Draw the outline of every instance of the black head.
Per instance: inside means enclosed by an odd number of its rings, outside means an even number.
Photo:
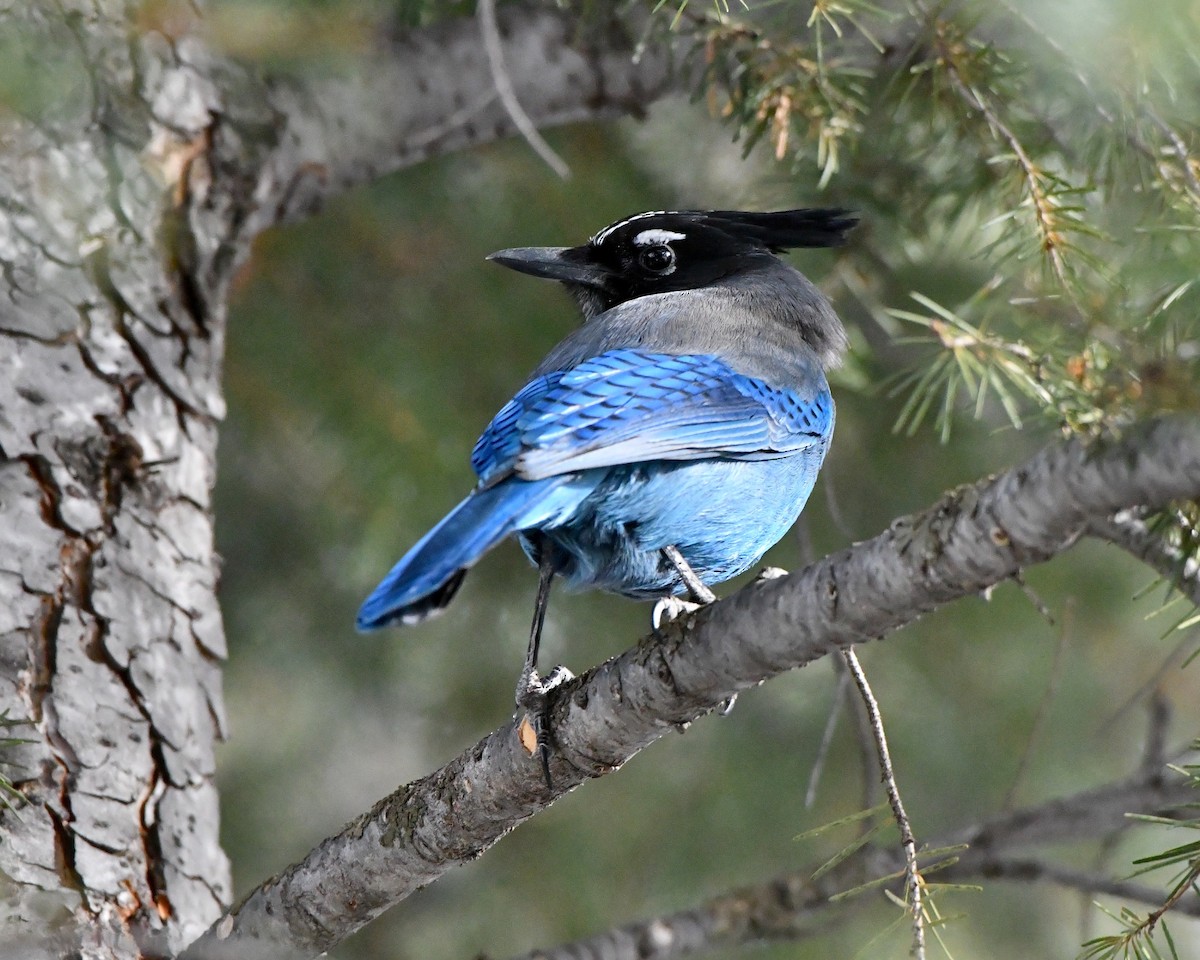
[[[516,248],[493,253],[488,259],[528,274],[558,280],[569,287],[588,318],[625,301],[650,294],[704,287],[741,272],[751,270],[785,249],[800,247],[828,247],[842,245],[858,218],[843,209],[800,209],[775,212],[709,211],[647,212],[621,220],[596,233],[585,245],[568,248]]]

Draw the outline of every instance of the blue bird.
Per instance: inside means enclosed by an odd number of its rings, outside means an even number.
[[[713,599],[708,587],[745,571],[788,531],[806,504],[833,433],[835,408],[823,370],[838,363],[847,343],[844,329],[825,296],[808,279],[775,255],[788,248],[840,245],[857,220],[845,210],[808,209],[766,213],[731,211],[648,212],[613,223],[576,248],[509,248],[488,258],[521,272],[562,282],[575,299],[585,322],[555,347],[485,429],[471,456],[478,486],[397,563],[359,609],[359,630],[419,622],[444,610],[471,566],[506,537],[515,536],[540,573],[534,620],[516,703],[535,717],[544,768],[548,761],[541,716],[546,693],[562,673],[540,679],[536,669],[537,647],[552,579],[559,576],[571,589],[597,588],[635,598],[659,598],[691,593],[698,600]]]

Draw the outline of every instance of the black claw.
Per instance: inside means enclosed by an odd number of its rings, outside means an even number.
[[[541,767],[544,781],[548,791],[553,792],[553,782],[550,770],[550,763],[553,745],[548,714],[548,699],[545,692],[535,689],[528,689],[518,702],[518,709],[523,710],[534,734],[535,744],[532,754],[536,757]]]
[[[553,792],[553,782],[550,770],[551,744],[550,745],[549,727],[544,713],[540,713],[535,724],[535,729],[538,754],[546,787],[548,792]]]

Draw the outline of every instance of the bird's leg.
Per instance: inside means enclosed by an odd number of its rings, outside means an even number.
[[[675,567],[686,587],[696,602],[690,602],[671,595],[665,596],[657,601],[652,611],[652,627],[656,633],[660,631],[663,623],[673,621],[683,614],[693,612],[703,605],[715,601],[715,594],[703,583],[675,545],[668,545],[662,548],[663,555],[668,558]]]
[[[716,601],[717,597],[701,580],[675,545],[668,545],[663,548],[664,553],[677,569],[681,579],[696,602],[690,604],[675,597],[666,597],[657,602],[652,613],[653,627],[657,631],[665,614],[668,620],[676,619],[682,612],[689,612]],[[738,698],[736,693],[718,705],[718,712],[723,716],[728,715]]]
[[[573,677],[564,666],[556,666],[544,679],[539,676],[536,667],[541,635],[554,573],[554,567],[547,549],[539,562],[539,577],[534,613],[525,663],[517,686],[515,699],[518,712],[527,711],[523,723],[528,722],[533,733],[534,745],[529,751],[538,753],[548,790],[553,788],[549,769],[550,747],[548,719],[546,715],[547,697],[551,690]]]
[[[676,546],[669,544],[662,549],[664,553],[676,568],[682,580],[695,601],[702,606],[713,602],[717,599],[715,594],[703,583]]]
[[[517,686],[516,699],[519,706],[522,702],[522,698],[530,688],[540,686],[540,681],[536,669],[536,664],[539,650],[541,633],[543,628],[554,571],[548,559],[544,556],[539,565],[539,577],[534,612],[524,667]]]

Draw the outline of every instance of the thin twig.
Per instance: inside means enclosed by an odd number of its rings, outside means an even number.
[[[1168,140],[1187,184],[1194,196],[1200,197],[1200,177],[1197,176],[1193,160],[1187,145],[1177,131],[1153,109],[1149,108],[1147,114],[1151,121]]]
[[[1056,624],[1055,618],[1049,606],[1026,580],[1021,570],[1014,575],[1013,579],[1026,598],[1046,623],[1052,627]]]
[[[826,723],[814,762],[810,774],[805,794],[804,807],[810,810],[815,802],[816,793],[830,749],[839,716],[844,705],[850,678],[848,671],[840,670],[838,676]]]
[[[1113,729],[1141,702],[1159,689],[1168,672],[1177,667],[1195,653],[1200,643],[1200,631],[1192,631],[1183,637],[1146,681],[1139,686],[1118,708],[1099,725],[1097,733],[1102,738],[1108,737]]]
[[[836,485],[833,481],[831,467],[828,461],[825,466],[825,471],[821,481],[825,497],[828,514],[836,530],[848,539],[854,539],[854,535],[840,508],[836,493]]]
[[[571,175],[569,167],[541,135],[534,123],[522,107],[517,97],[504,62],[502,43],[496,19],[495,0],[479,0],[477,10],[485,49],[495,87],[503,105],[520,133],[534,151],[561,179],[568,180]]]
[[[1042,189],[1039,169],[1028,154],[1020,140],[1000,117],[983,96],[964,80],[951,51],[943,49],[942,56],[952,86],[961,99],[972,109],[980,113],[996,135],[1006,142],[1016,159],[1027,187],[1038,227],[1043,239],[1042,248],[1049,258],[1055,274],[1065,290],[1071,289],[1060,247],[1062,238],[1055,222],[1054,204]]]
[[[842,650],[841,656],[846,664],[869,714],[874,735],[882,777],[900,834],[905,856],[905,882],[912,916],[913,944],[911,954],[918,960],[925,960],[925,936],[922,900],[922,880],[918,869],[915,839],[896,782],[879,707],[865,674],[852,647]]]
[[[1063,621],[1055,647],[1049,678],[1036,712],[1025,747],[1008,791],[1001,806],[1001,810],[1011,810],[1018,790],[1024,778],[1053,700],[1057,692],[1061,678],[1065,652],[1069,644],[1074,618],[1075,603],[1073,597],[1069,597],[1064,608]]]
[[[461,127],[481,112],[497,98],[498,94],[496,90],[487,90],[471,102],[447,116],[435,125],[407,136],[405,142],[407,147],[414,149],[430,146]]]
[[[1161,770],[1166,762],[1166,743],[1172,714],[1170,701],[1160,689],[1156,689],[1148,707],[1148,723],[1145,744],[1143,750],[1142,769],[1146,771]]]
[[[862,771],[862,794],[861,805],[862,809],[872,809],[879,804],[880,783],[879,778],[875,775],[877,767],[876,746],[870,714],[861,698],[852,698],[850,702],[854,719],[855,737],[859,753],[859,759]],[[850,682],[850,672],[844,659],[840,656],[832,658],[836,672]],[[862,827],[863,832],[867,832],[872,828],[869,822],[863,820]]]
[[[1152,887],[1123,880],[1117,880],[1088,872],[1031,859],[996,858],[980,863],[974,872],[989,878],[1047,882],[1093,895],[1100,894],[1148,904],[1160,904],[1157,920],[1171,908],[1181,915],[1200,916],[1200,897],[1179,902],[1187,892],[1186,886],[1174,900],[1163,905],[1161,892]],[[951,867],[946,875],[953,875],[955,871]]]

